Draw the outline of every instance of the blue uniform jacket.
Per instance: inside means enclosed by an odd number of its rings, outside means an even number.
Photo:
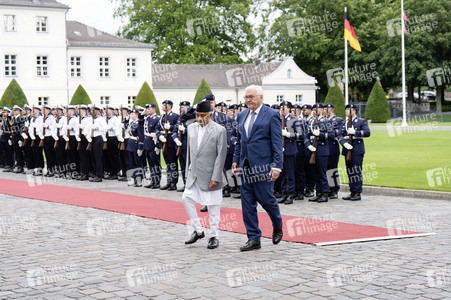
[[[371,132],[366,120],[363,118],[355,117],[352,121],[352,125],[356,132],[353,138],[352,147],[353,145],[352,153],[359,154],[364,154],[365,150],[363,138],[370,136]],[[347,132],[347,128],[349,127],[349,122],[344,122],[342,129],[342,135],[339,140],[340,144],[342,145],[347,142],[349,142],[349,136]],[[348,151],[344,146],[342,150],[342,155],[346,156]]]

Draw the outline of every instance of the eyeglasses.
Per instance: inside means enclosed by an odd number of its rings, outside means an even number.
[[[247,99],[252,100],[254,100],[252,99],[259,97],[257,96],[244,96],[243,99],[245,100],[249,100]]]

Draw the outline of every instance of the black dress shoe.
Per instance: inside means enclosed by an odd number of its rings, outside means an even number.
[[[354,195],[348,200],[353,201],[359,201],[361,200],[361,196],[360,193],[354,193]]]
[[[313,197],[314,195],[314,194],[313,190],[307,189],[306,190],[304,194],[305,197],[310,198],[308,197]]]
[[[170,189],[168,188],[172,185],[169,183],[168,183],[164,186],[160,187],[160,190],[165,190]]]
[[[203,231],[201,234],[198,234],[195,230],[191,235],[189,239],[186,242],[185,240],[185,244],[191,244],[195,243],[198,239],[201,239],[205,237],[205,235]]]
[[[279,201],[278,199],[278,203],[285,203],[286,199],[287,201],[288,195],[287,193],[283,193],[283,195]]]
[[[3,169],[3,172],[12,172],[13,170],[13,168],[11,167],[6,167],[4,171]]]
[[[176,191],[177,189],[177,187],[175,183],[171,183],[168,189],[168,191]]]
[[[111,180],[117,180],[118,178],[118,176],[116,175],[111,175],[107,178],[104,179]]]
[[[276,191],[274,194],[275,198],[281,198],[283,195],[281,191]]]
[[[304,200],[304,197],[302,192],[298,192],[296,195],[295,200]]]
[[[208,242],[208,244],[207,248],[210,249],[214,249],[218,247],[219,245],[219,240],[215,237],[211,237]]]
[[[95,177],[89,180],[91,182],[102,182],[102,178],[100,177]]]
[[[231,195],[230,190],[229,189],[225,189],[223,193],[223,197],[226,198],[230,197]]]
[[[277,244],[281,242],[283,235],[283,231],[281,226],[279,229],[274,229],[273,231],[272,240],[273,244]]]
[[[352,193],[347,196],[342,198],[344,200],[349,200],[355,195],[353,194],[355,193],[351,192]]]
[[[338,195],[337,192],[333,191],[329,193],[329,198],[332,199],[338,199]]]
[[[295,199],[296,195],[295,193],[291,194],[290,194],[286,200],[284,204],[286,205],[293,204],[294,201],[293,200]]]
[[[208,206],[204,205],[206,206],[203,206],[200,210],[200,212],[207,212],[208,210]]]
[[[240,251],[249,251],[262,248],[261,247],[261,243],[257,241],[253,240],[248,240],[244,245],[240,247]]]
[[[160,189],[160,183],[156,183],[150,188],[153,189]]]
[[[77,180],[81,181],[85,181],[89,180],[88,176],[86,175],[81,175]]]
[[[177,192],[184,192],[185,188],[185,187],[180,188],[182,189],[177,189]]]
[[[127,177],[123,176],[119,177],[118,176],[118,181],[124,182],[125,180],[125,182],[128,181]]]
[[[328,202],[328,193],[321,193],[320,196],[316,202],[320,203],[323,202]]]
[[[320,194],[322,194],[317,192],[316,196],[313,198],[309,199],[309,202],[318,202],[316,201],[320,198]]]

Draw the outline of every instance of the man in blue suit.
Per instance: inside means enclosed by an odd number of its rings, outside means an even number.
[[[274,181],[278,178],[282,169],[282,159],[283,155],[281,119],[279,113],[263,104],[263,90],[260,86],[252,85],[245,89],[245,98],[248,108],[237,115],[238,128],[232,170],[235,176],[240,175],[242,181],[241,190],[241,196],[243,219],[247,231],[248,241],[239,250],[247,251],[261,248],[261,231],[258,226],[257,202],[265,209],[272,221],[273,229],[272,242],[277,245],[281,240],[283,235],[282,226],[282,219],[277,201],[273,194]]]

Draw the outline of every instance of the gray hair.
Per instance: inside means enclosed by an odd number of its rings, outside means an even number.
[[[261,86],[255,85],[251,85],[247,87],[246,87],[244,92],[246,93],[249,90],[255,90],[258,97],[259,96],[263,96],[263,88]]]

